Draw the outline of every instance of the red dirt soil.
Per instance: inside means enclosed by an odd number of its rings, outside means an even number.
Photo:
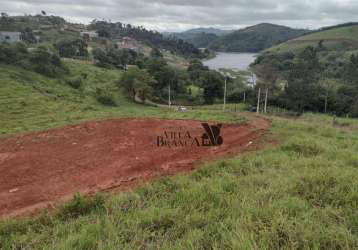
[[[201,162],[229,154],[237,153],[257,147],[257,140],[270,125],[270,121],[257,117],[247,124],[224,124],[220,132],[225,142],[221,146],[209,147],[190,146],[186,147],[157,147],[157,136],[162,136],[165,130],[169,131],[182,129],[190,132],[190,136],[199,138],[205,133],[200,121],[149,119],[123,119],[92,122],[31,134],[0,139],[0,217],[11,217],[30,214],[41,209],[53,207],[57,202],[69,199],[77,192],[92,194],[99,191],[124,190],[159,176],[170,175],[183,171],[191,170]]]

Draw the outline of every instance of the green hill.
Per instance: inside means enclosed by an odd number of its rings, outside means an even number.
[[[211,44],[210,44],[209,48],[217,51],[236,52],[258,52],[265,49],[294,38],[298,37],[307,32],[306,30],[298,29],[294,29],[287,27],[278,25],[263,23],[236,31],[229,34],[221,37],[216,40]]]
[[[308,46],[316,46],[322,40],[322,45],[331,50],[346,50],[344,51],[357,50],[358,48],[358,24],[353,23],[351,24],[343,25],[326,28],[304,35],[268,49],[268,51],[275,52],[283,52],[291,50],[292,51],[299,50]]]

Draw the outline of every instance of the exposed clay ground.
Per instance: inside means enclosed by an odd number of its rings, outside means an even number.
[[[165,129],[172,128],[177,131],[178,126],[189,131],[192,137],[200,137],[205,132],[199,121],[177,120],[145,119],[124,119],[93,122],[20,136],[0,139],[0,217],[16,216],[31,213],[41,208],[51,207],[57,202],[70,198],[76,192],[88,194],[100,191],[116,189],[125,189],[158,176],[169,175],[182,171],[192,170],[200,162],[233,153],[238,153],[257,146],[257,140],[270,125],[270,121],[260,118],[254,118],[250,123],[242,125],[224,125],[221,132],[224,142],[222,146],[216,147],[180,147],[176,148],[160,147],[156,145],[157,136],[163,135]]]

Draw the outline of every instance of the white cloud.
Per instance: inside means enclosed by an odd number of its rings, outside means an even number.
[[[351,21],[358,21],[358,3],[354,0],[243,0],[183,0],[179,1],[169,0],[155,0],[151,1],[141,0],[50,0],[0,0],[1,11],[11,14],[34,14],[39,13],[43,10],[50,14],[62,16],[71,21],[89,23],[93,18],[117,21],[138,25],[142,25],[148,28],[162,30],[182,30],[199,26],[225,28],[238,28],[263,22],[268,22],[303,28],[314,28]]]

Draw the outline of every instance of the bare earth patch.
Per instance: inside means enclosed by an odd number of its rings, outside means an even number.
[[[201,162],[230,154],[238,153],[258,146],[257,140],[271,124],[268,120],[256,117],[248,124],[224,124],[220,132],[224,142],[222,146],[206,147],[193,145],[185,147],[157,147],[157,136],[162,136],[164,131],[181,129],[190,132],[191,137],[201,138],[204,132],[201,122],[186,120],[138,119],[122,119],[93,122],[19,136],[0,139],[0,217],[10,217],[29,214],[44,208],[53,207],[57,202],[69,199],[76,192],[91,194],[99,191],[118,190],[125,190],[142,182],[147,181],[159,176],[170,175],[183,171],[191,170]]]

